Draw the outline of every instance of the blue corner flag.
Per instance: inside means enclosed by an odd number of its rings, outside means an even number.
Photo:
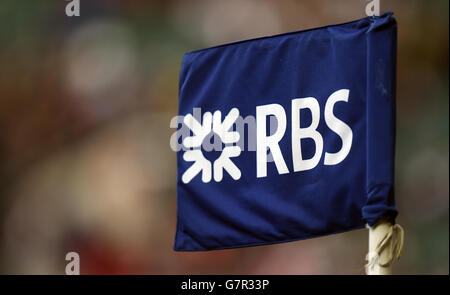
[[[183,57],[179,85],[179,117],[177,163],[177,225],[174,249],[181,251],[211,250],[278,243],[310,238],[362,228],[367,224],[372,225],[383,216],[394,222],[397,212],[394,199],[395,98],[397,24],[391,12],[380,16],[370,17],[346,23],[233,43],[187,53]]]

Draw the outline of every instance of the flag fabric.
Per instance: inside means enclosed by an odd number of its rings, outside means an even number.
[[[174,250],[191,251],[221,249],[278,243],[310,238],[362,228],[367,224],[372,225],[381,217],[388,217],[393,223],[397,213],[394,197],[395,99],[397,24],[391,12],[346,23],[237,42],[186,53],[183,58],[179,84],[179,127],[177,135],[180,148],[177,152],[177,222]]]

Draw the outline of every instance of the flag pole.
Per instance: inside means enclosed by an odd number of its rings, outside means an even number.
[[[403,246],[404,232],[403,228],[398,224],[393,225],[389,220],[382,218],[372,226],[368,226],[369,230],[369,251],[366,257],[367,263],[365,267],[367,275],[388,275],[392,273],[392,263],[395,258],[399,259],[400,258]]]

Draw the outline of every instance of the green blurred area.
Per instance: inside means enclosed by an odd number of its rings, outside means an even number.
[[[363,274],[367,244],[367,229],[294,243],[200,253],[175,253],[172,249],[176,217],[176,174],[175,153],[168,147],[173,130],[169,125],[171,118],[177,114],[178,76],[183,52],[228,42],[343,22],[364,17],[366,0],[277,1],[252,0],[208,1],[123,1],[113,0],[81,1],[81,17],[65,16],[66,1],[26,1],[2,0],[0,7],[0,273],[64,273],[66,252],[80,252],[83,273],[128,273],[173,274],[177,273],[298,274]],[[448,220],[449,168],[448,1],[402,0],[395,1],[381,0],[381,11],[393,11],[398,23],[396,198],[399,211],[398,221],[405,229],[405,246],[401,260],[395,264],[394,274],[449,274]]]

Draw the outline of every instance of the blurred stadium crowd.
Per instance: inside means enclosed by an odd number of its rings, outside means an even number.
[[[177,114],[178,76],[183,52],[228,42],[343,22],[365,17],[365,0],[274,1],[262,0],[127,1],[111,0],[81,1],[81,16],[68,18],[65,14],[66,0],[43,1],[1,0],[0,8],[0,273],[33,274],[64,274],[66,252],[75,251],[80,254],[82,274],[363,274],[367,248],[367,230],[361,230],[315,239],[276,245],[198,253],[179,253],[172,250],[176,218],[176,156],[169,147],[170,136],[175,131],[169,128],[170,119]],[[399,212],[398,222],[404,226],[406,233],[403,257],[394,267],[395,274],[449,274],[448,219],[449,181],[448,0],[383,0],[381,11],[393,11],[399,25],[398,46],[396,195]]]

